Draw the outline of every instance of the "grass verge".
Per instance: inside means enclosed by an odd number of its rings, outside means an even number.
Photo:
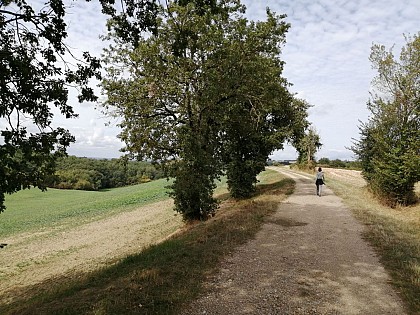
[[[340,181],[339,179],[329,178],[328,184],[345,202],[350,207],[357,218],[367,226],[364,236],[375,248],[379,255],[382,263],[385,267],[392,278],[393,284],[406,304],[409,314],[416,315],[420,315],[420,205],[409,207],[394,209],[382,205],[376,200],[375,200],[365,187],[358,187],[348,182]]]
[[[293,191],[294,183],[291,179],[282,179],[277,172],[269,171],[262,175],[264,184],[259,186],[256,195],[248,200],[236,201],[228,200],[222,203],[221,208],[215,217],[207,221],[188,225],[184,230],[164,242],[150,247],[138,254],[130,256],[111,266],[95,272],[74,274],[36,285],[32,289],[27,297],[22,296],[9,305],[0,305],[0,314],[149,314],[178,314],[183,307],[203,292],[203,283],[208,276],[217,270],[217,266],[223,257],[230,253],[238,246],[253,238],[264,222],[264,218],[275,211],[280,201]]]

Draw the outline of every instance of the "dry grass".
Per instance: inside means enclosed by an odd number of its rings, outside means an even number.
[[[294,183],[289,179],[283,179],[277,172],[269,171],[264,174],[263,183],[254,197],[248,200],[236,201],[229,200],[225,201],[217,215],[206,222],[197,222],[184,228],[184,230],[161,243],[150,247],[137,254],[126,257],[113,265],[94,272],[86,273],[82,271],[67,275],[33,286],[27,296],[21,296],[13,303],[6,305],[0,305],[0,314],[7,314],[75,314],[178,314],[182,307],[197,296],[202,289],[202,285],[208,275],[216,271],[220,260],[238,246],[253,238],[264,222],[265,218],[276,210],[280,201],[293,191]]]
[[[397,289],[406,304],[410,314],[420,314],[420,204],[408,207],[401,207],[394,209],[384,206],[377,201],[369,192],[365,186],[357,184],[357,180],[347,181],[348,177],[354,177],[355,173],[347,174],[352,171],[342,171],[340,174],[325,170],[329,185],[346,203],[353,211],[357,218],[365,224],[367,227],[364,237],[375,247],[381,258],[381,261],[393,278],[393,284]],[[418,184],[416,190],[419,195],[420,187]]]

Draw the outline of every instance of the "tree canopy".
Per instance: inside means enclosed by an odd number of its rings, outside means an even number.
[[[251,22],[242,16],[245,9],[238,1],[221,1],[210,7],[199,7],[193,2],[185,4],[170,1],[161,9],[155,33],[142,36],[135,47],[128,47],[114,31],[110,36],[116,43],[104,52],[107,66],[107,76],[102,85],[108,97],[105,106],[116,115],[123,117],[121,138],[126,144],[126,150],[139,159],[149,159],[164,166],[168,175],[175,178],[172,189],[176,210],[182,213],[185,219],[204,219],[215,212],[217,204],[213,197],[214,182],[226,168],[230,189],[239,181],[250,183],[251,188],[269,155],[274,149],[281,148],[284,140],[298,135],[297,127],[304,124],[297,120],[306,116],[306,106],[297,106],[288,90],[288,82],[282,75],[283,63],[279,57],[289,25],[283,21],[284,16],[267,11],[267,20],[262,22]],[[245,179],[236,176],[249,171],[249,178]]]

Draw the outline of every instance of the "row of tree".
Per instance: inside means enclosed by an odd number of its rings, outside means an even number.
[[[370,60],[374,69],[378,70],[378,74],[373,81],[376,90],[371,94],[371,98],[367,104],[371,115],[370,119],[360,126],[361,137],[352,148],[360,160],[363,171],[363,175],[372,191],[388,204],[392,206],[399,204],[407,205],[416,201],[414,186],[420,179],[420,32],[412,37],[406,37],[406,45],[402,48],[399,59],[395,58],[391,50],[387,51],[384,45],[372,45]]]
[[[95,159],[70,156],[68,157],[58,158],[55,173],[47,178],[46,185],[52,188],[67,189],[90,190],[95,190],[119,187],[143,183],[163,177],[163,172],[158,170],[150,162],[132,161],[128,161],[124,159]]]
[[[280,58],[289,24],[284,22],[285,15],[277,15],[267,9],[267,20],[257,22],[249,21],[244,17],[245,7],[238,1],[206,1],[200,7],[196,2],[167,1],[165,6],[159,8],[155,33],[142,34],[135,45],[129,44],[114,30],[110,32],[108,39],[114,43],[104,52],[107,74],[101,85],[108,98],[104,106],[109,113],[123,118],[121,138],[127,143],[125,150],[138,159],[155,161],[163,167],[166,175],[174,178],[171,194],[175,202],[175,210],[183,214],[184,219],[205,219],[216,212],[217,203],[213,196],[215,181],[223,174],[227,174],[229,191],[233,197],[242,198],[250,196],[255,189],[256,177],[263,169],[268,156],[276,149],[281,149],[284,142],[298,143],[308,125],[306,118],[308,106],[306,102],[295,98],[288,90],[289,84],[282,74],[284,62]]]
[[[361,164],[359,160],[354,161],[342,160],[338,159],[320,158],[317,162],[318,165],[326,167],[337,168],[349,169],[360,170],[361,168]]]

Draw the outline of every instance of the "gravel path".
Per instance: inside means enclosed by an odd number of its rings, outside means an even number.
[[[269,218],[255,239],[243,246],[222,262],[219,272],[206,283],[207,293],[189,306],[183,314],[302,314],[326,314],[395,315],[405,314],[401,301],[388,283],[389,279],[373,250],[361,237],[363,227],[352,216],[350,211],[331,190],[324,186],[323,197],[316,196],[314,181],[312,177],[299,174],[283,168],[272,168],[293,178],[297,182],[295,193],[280,205],[277,212]]]

